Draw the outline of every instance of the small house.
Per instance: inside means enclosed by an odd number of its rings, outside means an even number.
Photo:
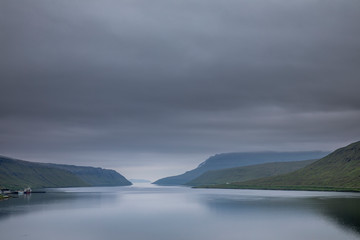
[[[1,194],[8,194],[12,192],[8,189],[4,188],[5,189],[1,189]]]

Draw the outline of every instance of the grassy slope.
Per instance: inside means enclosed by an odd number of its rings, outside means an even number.
[[[9,188],[14,190],[26,187],[38,188],[51,187],[73,187],[96,186],[119,186],[132,185],[125,177],[113,170],[99,168],[68,165],[37,163],[18,160],[0,156],[0,188]]]
[[[183,185],[189,182],[198,177],[207,171],[225,169],[229,168],[240,167],[273,162],[281,162],[298,161],[312,159],[318,159],[326,155],[328,153],[316,151],[311,151],[309,152],[251,152],[229,153],[216,154],[200,164],[198,167],[183,174],[175,176],[168,177],[157,180],[154,184],[163,185]]]
[[[226,186],[224,185],[215,186],[221,188],[238,188],[273,189],[283,189],[306,190],[326,190],[349,191],[360,191],[360,142],[356,142],[343,148],[337,150],[325,157],[304,168],[288,174],[272,177],[264,178],[243,182],[233,183]]]
[[[204,185],[221,184],[244,181],[265,177],[273,176],[288,173],[302,168],[316,161],[317,160],[304,160],[306,161],[283,162],[277,162],[261,164],[242,167],[232,168],[219,170],[209,171],[203,174],[199,177],[187,183],[187,185],[194,186]]]
[[[11,159],[3,157],[0,157],[0,187],[14,189],[21,189],[29,186],[33,188],[54,187],[61,187],[84,186],[89,186],[89,184],[85,182],[75,175],[70,172],[60,169],[53,168],[45,166],[42,166],[38,164],[24,161]]]
[[[133,184],[120,174],[114,170],[98,168],[81,166],[68,165],[54,164],[46,164],[46,165],[61,169],[66,170],[74,174],[81,179],[92,186],[121,186],[130,185]]]

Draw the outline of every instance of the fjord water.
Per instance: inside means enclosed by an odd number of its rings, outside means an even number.
[[[282,239],[301,240],[315,239],[319,240],[360,239],[360,194],[356,193],[283,191],[201,189],[194,189],[183,187],[159,187],[144,184],[127,187],[109,187],[50,189],[46,194],[33,194],[0,202],[0,227],[1,239],[22,239],[39,240],[46,239],[61,240],[85,239],[89,240],[102,239],[145,240],[186,240],[198,239],[245,240],[278,240]]]

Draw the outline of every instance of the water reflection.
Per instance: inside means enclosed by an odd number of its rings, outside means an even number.
[[[5,218],[18,215],[22,215],[44,211],[51,209],[76,209],[89,208],[99,207],[105,204],[110,204],[120,199],[121,195],[116,194],[107,192],[100,193],[94,192],[85,192],[81,193],[77,192],[71,192],[51,191],[46,193],[35,193],[28,195],[13,196],[10,199],[0,202],[0,221]]]
[[[353,194],[308,192],[213,190],[168,187],[164,188],[154,187],[141,187],[134,186],[115,188],[80,188],[62,189],[42,194],[32,194],[30,198],[23,197],[0,202],[0,231],[4,238],[17,239],[24,236],[29,240],[54,239],[92,239],[109,238],[159,240],[166,239],[179,240],[190,239],[200,239],[215,240],[219,239],[234,240],[242,239],[261,240],[265,239],[269,240],[290,239],[294,240],[313,239],[321,240],[354,239],[359,239],[360,235],[359,226],[359,195]],[[15,233],[5,231],[9,229],[16,229]]]
[[[360,198],[344,198],[338,199],[325,199],[319,200],[322,204],[321,203],[322,208],[321,209],[323,214],[338,224],[342,226],[350,229],[360,234]]]
[[[339,226],[355,232],[360,236],[360,196],[359,194],[335,193],[316,193],[320,195],[303,197],[295,198],[293,197],[281,196],[283,192],[279,191],[278,190],[279,196],[255,193],[251,195],[240,196],[236,195],[225,195],[220,198],[210,194],[201,197],[201,199],[209,209],[219,215],[224,215],[231,216],[250,213],[253,215],[260,214],[263,216],[269,215],[274,216],[278,216],[282,214],[291,214],[293,216],[297,215],[298,217],[301,215],[320,214]],[[338,197],[343,194],[343,198]]]

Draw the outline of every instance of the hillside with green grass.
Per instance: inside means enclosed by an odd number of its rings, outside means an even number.
[[[203,162],[196,168],[179,175],[175,176],[166,177],[158,180],[154,182],[154,184],[161,185],[184,185],[198,177],[207,171],[225,169],[229,168],[240,167],[273,162],[280,162],[299,161],[313,159],[319,159],[327,155],[327,152],[313,151],[306,151],[302,152],[249,152],[227,153],[223,153],[212,156]]]
[[[261,164],[254,165],[241,167],[218,170],[209,171],[189,182],[185,185],[194,186],[205,185],[222,184],[245,181],[265,177],[274,176],[278,175],[292,172],[302,168],[316,161],[317,160],[306,160],[304,161],[282,162],[277,162]]]
[[[4,157],[0,157],[0,186],[6,188],[14,189],[18,189],[24,188],[29,186],[34,188],[53,187],[62,187],[85,186],[91,186],[79,178],[75,175],[68,171],[51,167],[43,166],[37,163],[28,162],[19,160],[12,159]]]
[[[360,141],[339,149],[338,149],[325,157],[301,169],[294,172],[282,175],[271,177],[247,181],[215,186],[221,188],[244,188],[267,189],[283,189],[306,190],[323,190],[346,191],[360,191]]]
[[[74,187],[97,186],[113,186],[132,185],[128,180],[121,175],[113,170],[109,170],[105,169],[88,167],[82,167],[67,165],[48,164],[31,162],[0,156],[0,188],[7,188],[15,190],[27,187],[36,188],[63,187]]]
[[[114,170],[83,166],[68,165],[58,164],[44,164],[47,166],[56,168],[70,172],[91,186],[114,186],[131,185],[131,182],[129,181],[123,176]]]

